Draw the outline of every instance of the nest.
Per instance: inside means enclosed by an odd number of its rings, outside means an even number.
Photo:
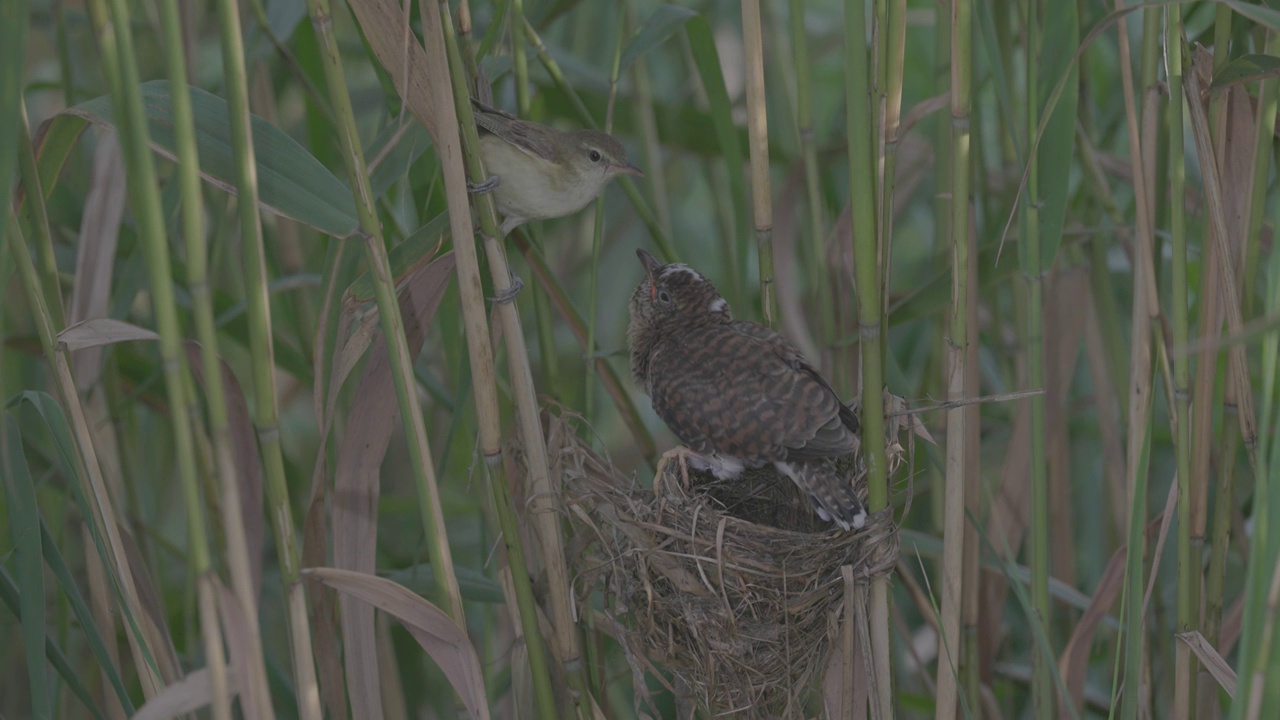
[[[668,453],[649,491],[626,479],[606,460],[580,444],[564,420],[553,420],[549,441],[564,484],[564,500],[575,534],[569,553],[580,597],[601,590],[607,602],[602,624],[617,637],[635,673],[638,714],[641,697],[648,701],[643,675],[647,671],[674,692],[679,702],[738,717],[801,717],[825,671],[834,640],[839,637],[844,596],[842,567],[849,566],[856,584],[890,574],[898,555],[897,529],[890,509],[871,516],[862,528],[846,532],[818,519],[792,482],[769,467],[745,472],[740,478],[725,482],[695,471]],[[896,437],[904,428],[919,428],[918,422],[896,414],[886,428],[889,468],[897,468],[906,453]],[[844,467],[865,503],[865,465],[854,457]],[[891,412],[906,406],[898,398],[888,397]]]

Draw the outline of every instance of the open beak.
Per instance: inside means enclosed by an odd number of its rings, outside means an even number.
[[[624,174],[642,178],[644,177],[644,172],[633,163],[627,160],[624,164],[614,166],[619,174]]]

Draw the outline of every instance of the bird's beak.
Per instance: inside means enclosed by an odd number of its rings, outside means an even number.
[[[656,275],[658,270],[663,266],[661,262],[651,254],[643,249],[637,249],[636,253],[644,267],[647,275],[651,300],[656,300]]]
[[[636,253],[644,267],[648,278],[652,287],[657,271],[663,267],[663,264],[655,257],[644,249],[637,249]]]
[[[614,166],[619,174],[624,174],[642,178],[644,177],[644,172],[633,163],[627,160],[624,164]]]

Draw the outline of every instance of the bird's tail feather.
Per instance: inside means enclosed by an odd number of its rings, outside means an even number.
[[[820,461],[799,463],[778,463],[778,469],[791,478],[809,499],[817,515],[826,521],[838,523],[844,531],[864,526],[867,516],[866,508],[856,494],[851,479],[838,472],[834,461]]]

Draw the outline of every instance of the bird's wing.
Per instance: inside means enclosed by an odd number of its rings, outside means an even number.
[[[697,451],[711,451],[759,462],[813,459],[843,455],[854,451],[856,441],[846,420],[857,423],[825,381],[783,338],[761,326],[735,323],[709,327],[702,332],[668,338],[656,348],[650,364],[649,392],[655,411],[681,440]]]
[[[491,107],[473,98],[472,103],[476,111],[474,115],[477,126],[481,129],[498,137],[528,154],[550,162],[556,162],[555,148],[548,138],[544,129],[496,108]]]
[[[789,416],[782,423],[778,441],[789,461],[808,460],[845,455],[855,450],[857,445],[855,434],[859,428],[857,417],[841,400],[829,383],[820,373],[795,347],[779,334],[764,326],[746,322],[732,323],[734,331],[758,344],[753,354],[765,380],[756,389],[770,404],[790,408]]]

